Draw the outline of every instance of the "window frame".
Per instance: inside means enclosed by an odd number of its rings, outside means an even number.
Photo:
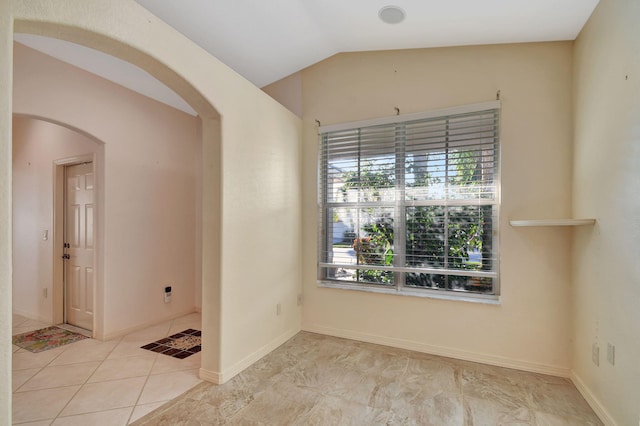
[[[433,298],[488,303],[499,303],[500,295],[500,258],[499,235],[501,195],[501,102],[497,100],[488,102],[435,110],[325,126],[318,127],[319,143],[318,174],[318,241],[317,264],[317,286],[324,287]],[[354,282],[326,278],[326,274],[332,264],[323,261],[324,252],[328,250],[327,219],[325,212],[334,207],[328,207],[328,185],[322,185],[323,175],[328,169],[327,157],[322,151],[326,146],[324,139],[330,133],[342,131],[355,130],[384,125],[395,125],[404,126],[407,122],[451,117],[471,113],[480,113],[484,111],[495,111],[497,122],[495,129],[495,157],[493,181],[495,186],[494,198],[489,201],[478,199],[473,201],[465,200],[458,202],[446,199],[444,204],[442,200],[428,201],[408,201],[397,196],[394,201],[376,202],[376,207],[393,207],[394,229],[393,247],[406,246],[406,207],[434,205],[448,207],[453,205],[470,206],[491,205],[493,210],[492,241],[492,251],[494,255],[492,271],[460,271],[467,276],[491,276],[493,280],[492,293],[483,293],[443,288],[437,289],[426,287],[407,286],[404,278],[397,279],[407,272],[418,272],[432,274],[442,274],[442,270],[404,266],[398,266],[396,261],[393,266],[358,265],[355,269],[390,270],[394,273],[394,281],[392,285],[381,285],[376,283]],[[404,178],[406,154],[402,152],[402,162],[396,150],[394,171],[396,178],[394,185],[395,192],[401,185],[403,194],[407,187]],[[394,255],[399,252],[400,265],[404,264],[406,249],[398,251],[394,250]],[[446,275],[453,276],[449,271]]]

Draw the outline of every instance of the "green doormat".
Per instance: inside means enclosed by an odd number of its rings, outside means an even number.
[[[12,343],[31,352],[37,353],[82,340],[88,337],[54,326],[49,327],[13,336]]]

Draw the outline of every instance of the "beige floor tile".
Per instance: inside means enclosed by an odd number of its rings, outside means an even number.
[[[584,416],[562,416],[550,413],[534,411],[535,420],[531,425],[538,426],[597,426],[601,425],[600,421],[595,416],[587,420]]]
[[[15,331],[25,329],[28,331],[32,331],[44,328],[51,326],[51,324],[35,320],[30,319],[26,319],[23,321],[21,321],[17,324],[12,324],[12,329],[14,335],[27,331],[21,331],[16,333]]]
[[[147,414],[157,409],[169,401],[163,401],[159,402],[147,404],[137,405],[134,409],[129,422],[132,423],[141,418]]]
[[[183,359],[179,359],[164,355],[158,355],[155,363],[151,371],[152,375],[176,371],[180,371],[200,368],[201,364],[201,352]]]
[[[37,421],[55,418],[76,393],[81,386],[73,386],[60,388],[17,393],[13,394],[13,423],[22,423],[30,421]]]
[[[133,406],[119,409],[98,412],[58,418],[52,423],[52,426],[123,426],[127,425],[128,420],[133,409]]]
[[[149,351],[149,355],[105,360],[93,374],[89,379],[88,383],[102,382],[104,381],[144,376],[146,377],[150,372],[155,360],[158,355]]]
[[[86,384],[79,390],[77,394],[69,403],[59,416],[68,416],[118,408],[130,407],[135,405],[146,379],[145,377],[132,378],[96,383]]]
[[[26,382],[42,369],[40,368],[32,368],[34,369],[17,370],[12,372],[12,391],[14,392],[22,386]]]
[[[495,425],[504,424],[528,426],[541,425],[601,425],[592,410],[586,405],[573,385],[564,379],[466,362],[302,332],[222,386],[204,382],[173,400],[156,413],[152,412],[137,421],[135,425],[184,424],[272,425],[276,424],[311,425],[339,424],[436,425]]]
[[[186,322],[175,324],[172,325],[169,330],[168,335],[172,335],[183,331],[189,329],[201,330],[201,325],[200,321],[189,321],[191,322]]]
[[[34,376],[30,379],[20,388],[20,392],[40,389],[44,389],[84,384],[87,380],[101,363],[100,362],[91,362],[68,365],[56,366],[49,366],[42,369]]]
[[[304,413],[294,420],[291,424],[299,425],[385,425],[390,416],[389,412],[342,399],[343,398],[327,397],[321,397],[313,407],[308,412]]]
[[[147,339],[146,340],[126,341],[124,340],[118,343],[111,353],[108,355],[107,359],[115,359],[131,357],[148,355],[150,351],[141,348],[141,347],[158,339],[151,340]]]
[[[18,326],[25,321],[26,321],[30,318],[28,318],[19,314],[14,314],[16,313],[12,314],[12,326]]]
[[[63,346],[58,348],[52,349],[37,353],[33,353],[25,350],[21,350],[12,354],[12,370],[18,370],[45,367],[61,354],[64,350]]]
[[[177,318],[173,321],[173,325],[189,323],[193,323],[198,324],[198,328],[196,329],[199,329],[201,322],[201,313],[195,312],[190,314]]]
[[[515,425],[531,425],[533,421],[531,410],[526,407],[520,406],[515,407],[511,405],[505,404],[489,399],[480,399],[472,397],[465,397],[465,405],[467,418],[471,424],[475,424],[500,425],[504,424]]]
[[[50,426],[52,423],[54,419],[50,419],[46,420],[38,421],[34,422],[20,423],[20,426]]]
[[[146,343],[149,343],[167,336],[172,323],[173,322],[169,321],[156,325],[131,333],[127,335],[122,338],[123,341],[149,341]]]
[[[72,364],[81,362],[98,361],[104,360],[114,349],[118,343],[117,341],[102,342],[94,339],[86,339],[74,343],[67,346],[62,354],[50,363],[53,365],[57,365]]]
[[[198,368],[192,370],[188,370],[161,374],[149,376],[146,384],[138,402],[140,404],[144,404],[169,400],[174,398],[192,388],[201,382],[198,376]]]

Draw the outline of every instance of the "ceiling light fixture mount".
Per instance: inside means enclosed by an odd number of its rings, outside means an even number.
[[[378,15],[381,20],[385,23],[390,24],[397,24],[405,20],[406,15],[405,11],[401,8],[393,5],[389,5],[384,7],[379,10]]]

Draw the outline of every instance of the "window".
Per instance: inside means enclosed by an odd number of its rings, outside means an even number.
[[[320,127],[319,184],[320,227],[319,278],[323,285],[353,288],[374,289],[413,294],[461,294],[465,296],[494,298],[498,293],[498,239],[499,101],[436,112],[400,116],[343,125]]]

